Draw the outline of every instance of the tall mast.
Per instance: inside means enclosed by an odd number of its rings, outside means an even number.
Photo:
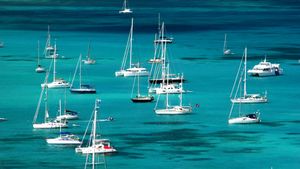
[[[56,44],[55,42],[54,51],[53,57],[54,61],[53,72],[53,83],[56,79]]]
[[[247,46],[245,49],[245,55],[244,70],[244,98],[247,94],[246,87],[246,83],[247,69]]]
[[[166,109],[168,109],[169,105],[169,101],[168,96],[169,98],[169,93],[167,89],[166,96]],[[167,72],[169,75],[169,64],[167,64]],[[167,78],[167,86],[169,84],[169,80]]]
[[[81,69],[82,63],[81,58],[82,60],[82,56],[80,53],[79,63],[80,61],[79,65],[80,63],[79,67],[80,65],[79,70],[79,86],[80,84],[79,88],[81,88],[81,84],[82,82],[81,77],[82,79],[81,74],[82,76],[82,70]]]
[[[38,39],[37,49],[37,53],[38,57],[37,55],[38,59],[37,58],[38,64],[37,62],[38,66],[40,65],[39,60],[40,54],[40,50],[39,52],[40,48],[40,43]]]
[[[137,85],[138,91],[138,98],[140,95],[140,84],[139,80],[140,82],[139,75],[141,74],[136,75],[138,76],[138,87]]]
[[[132,44],[133,40],[133,17],[131,21],[130,37],[130,48],[129,51],[130,49],[129,53],[130,51],[129,55],[130,59],[129,65],[130,63],[129,68],[131,68],[132,64],[132,46],[133,42]],[[126,0],[125,1],[126,3]]]
[[[161,43],[161,51],[162,67],[162,78],[164,84],[165,75],[166,71],[166,55],[165,57],[166,53],[166,45],[163,40],[164,32],[164,21],[162,24],[161,33],[161,37],[158,37],[162,40]]]
[[[225,53],[227,46],[226,45],[227,41],[226,43],[227,38],[227,34],[225,34],[224,40],[223,53],[224,54],[225,54],[224,51]]]
[[[45,113],[44,122],[46,122],[49,117],[48,108],[48,89],[47,82],[46,80],[45,86],[44,86],[46,90],[45,91]]]
[[[61,102],[61,98],[59,101],[59,115],[61,118],[62,107]],[[60,136],[61,134],[61,125],[60,126]],[[60,124],[62,122],[62,118],[60,121]]]

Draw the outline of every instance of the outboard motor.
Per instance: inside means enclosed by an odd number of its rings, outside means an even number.
[[[280,73],[279,74],[279,69],[277,68],[275,68],[275,74],[277,77]]]

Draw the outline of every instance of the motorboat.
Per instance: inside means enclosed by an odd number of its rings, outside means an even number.
[[[267,62],[266,57],[263,61],[256,65],[251,69],[247,71],[249,75],[253,76],[257,76],[261,77],[266,76],[276,76],[281,75],[283,74],[283,70],[284,69],[280,68],[280,64],[272,64],[271,62]]]

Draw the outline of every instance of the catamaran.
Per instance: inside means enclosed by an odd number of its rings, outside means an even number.
[[[132,57],[133,33],[133,17],[131,21],[131,26],[129,35],[123,58],[122,64],[120,70],[115,72],[115,76],[119,77],[122,76],[126,77],[131,76],[138,76],[136,75],[143,76],[148,76],[149,74],[149,73],[146,69],[146,68],[141,67],[139,63],[135,64],[132,63]],[[127,60],[128,56],[129,58],[129,68],[125,69]]]
[[[269,100],[267,100],[266,92],[264,96],[262,96],[259,94],[248,94],[247,91],[247,48],[245,48],[244,54],[241,60],[239,68],[234,82],[233,89],[232,87],[230,98],[231,96],[231,102],[236,103],[265,103]],[[236,97],[238,92],[240,91],[242,80],[244,84],[243,89],[243,96],[239,97]],[[244,65],[243,70],[241,70],[243,61],[244,63]],[[235,95],[233,99],[232,96],[235,91]]]
[[[280,64],[272,64],[271,62],[267,62],[266,57],[265,57],[264,61],[261,62],[253,67],[253,69],[248,70],[248,74],[252,76],[257,76],[261,77],[268,76],[276,76],[281,75],[283,74],[283,70],[284,69],[280,68]]]
[[[92,114],[93,118],[92,123],[92,132],[90,137],[89,144],[87,147],[83,147],[80,145],[79,147],[75,148],[75,152],[80,153],[86,154],[99,153],[109,153],[116,152],[116,149],[114,148],[110,145],[110,141],[107,139],[98,139],[97,136],[97,114],[99,110],[101,101],[98,99],[96,99],[95,103],[95,107],[93,112]],[[89,123],[87,126],[87,127],[86,131],[84,135],[86,135],[86,133],[89,127],[90,121]]]
[[[59,128],[63,128],[68,127],[68,126],[65,120],[53,120],[49,118],[48,105],[48,86],[46,85],[44,86],[43,86],[41,91],[39,100],[34,117],[33,122],[33,128],[38,129],[44,129]],[[37,120],[40,108],[41,103],[43,99],[43,95],[45,94],[44,103],[45,103],[45,111],[44,122],[40,123],[37,123]],[[49,74],[47,71],[45,79],[45,83],[47,83],[48,75]],[[44,92],[45,90],[45,93]]]
[[[38,52],[37,57],[37,68],[34,70],[38,73],[41,73],[46,72],[46,69],[40,65],[40,53],[39,48],[40,44],[39,46],[39,42],[38,40],[37,54]]]
[[[128,7],[127,0],[124,0],[124,1],[123,5],[122,10],[119,11],[119,13],[120,13],[123,14],[121,13],[126,14],[134,12],[129,8]]]
[[[73,93],[87,94],[96,93],[96,89],[90,85],[84,84],[82,84],[82,68],[81,59],[81,55],[80,55],[78,60],[74,74],[71,85],[70,90]],[[79,87],[75,88],[74,86],[74,82],[77,72],[79,66]]]
[[[63,79],[61,78],[56,78],[56,57],[53,57],[53,61],[51,63],[49,67],[50,67],[49,70],[50,70],[53,62],[53,81],[49,83],[45,83],[41,84],[41,87],[43,87],[47,86],[47,88],[61,88],[70,87],[69,83]],[[56,54],[56,44],[54,47],[54,54]]]

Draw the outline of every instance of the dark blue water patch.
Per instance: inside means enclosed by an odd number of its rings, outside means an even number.
[[[6,59],[3,61],[14,62],[32,62],[36,60],[31,59]]]
[[[239,142],[257,142],[259,139],[259,135],[257,135],[261,133],[252,131],[243,132],[235,131],[231,131],[227,130],[229,131],[220,131],[206,134],[208,138],[209,137],[214,138],[223,139],[230,142],[234,141]]]
[[[274,127],[279,127],[284,126],[284,124],[280,122],[262,122],[259,124],[263,126]]]
[[[15,169],[19,168],[23,168],[26,167],[24,168],[28,167],[28,164],[20,161],[20,160],[3,159],[2,159],[1,159],[0,163],[1,169],[8,169],[17,168]]]
[[[31,142],[31,141],[44,139],[44,137],[40,136],[23,135],[20,134],[16,135],[15,135],[11,137],[4,138],[0,138],[0,142],[9,143],[7,142],[14,143],[30,142]]]
[[[5,58],[10,58],[14,56],[12,55],[0,55],[0,57]]]
[[[214,158],[204,157],[202,158],[187,158],[184,160],[189,161],[209,161],[214,160]]]
[[[145,122],[142,124],[149,125],[182,125],[189,124],[186,122],[182,122],[176,121],[178,122],[170,121],[164,121],[158,122],[160,121],[156,122]]]
[[[141,153],[131,152],[127,151],[133,148],[131,147],[123,147],[124,149],[124,151],[123,151],[119,149],[118,150],[117,155],[115,152],[114,155],[122,156],[122,158],[133,159],[142,159],[146,158],[143,156],[145,155]]]
[[[223,150],[224,153],[235,154],[243,154],[256,153],[260,153],[264,150],[263,149],[262,147],[248,147],[244,148],[230,148],[230,150]]]

